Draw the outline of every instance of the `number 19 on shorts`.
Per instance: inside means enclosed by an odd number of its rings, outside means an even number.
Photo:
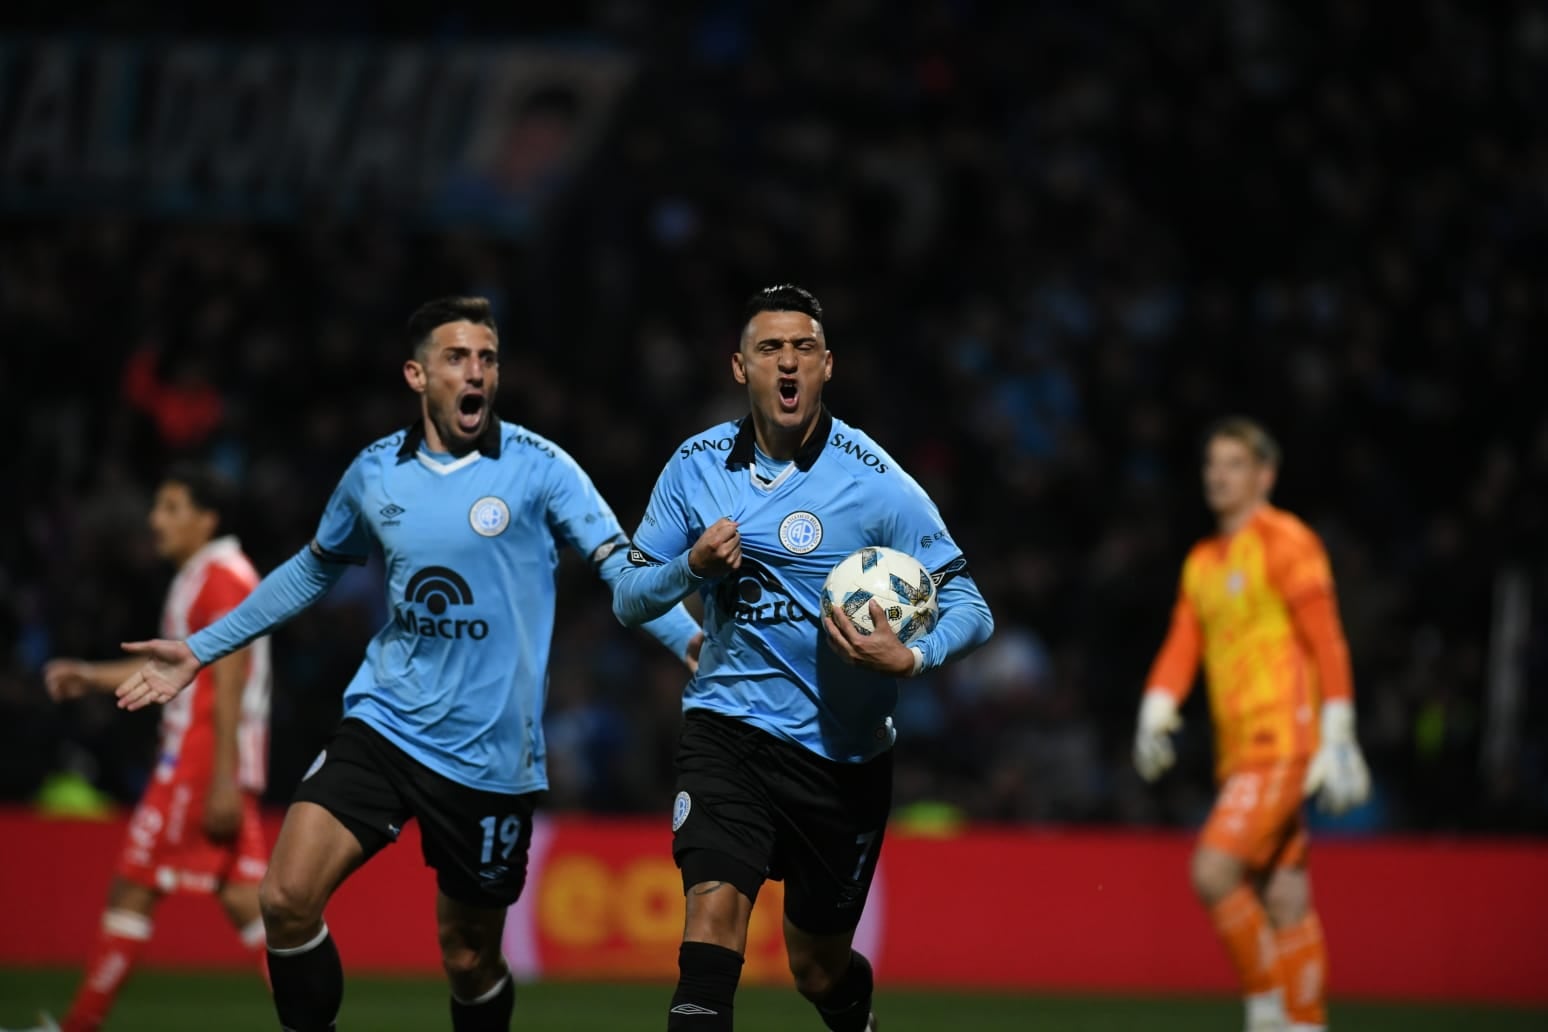
[[[492,815],[481,819],[480,824],[483,831],[481,857],[481,863],[487,864],[496,859],[495,852],[497,840],[499,848],[498,858],[502,860],[509,859],[519,840],[521,821],[517,815],[512,814],[499,818]]]

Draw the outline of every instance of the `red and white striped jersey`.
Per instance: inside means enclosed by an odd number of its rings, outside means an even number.
[[[184,563],[171,583],[162,614],[161,636],[182,640],[219,619],[249,595],[260,578],[235,537],[227,536],[212,540]],[[191,783],[201,792],[212,774],[214,758],[214,683],[210,666],[203,668],[189,687],[164,706],[161,724],[161,753],[156,778]],[[268,638],[259,638],[247,648],[248,664],[238,728],[238,779],[244,789],[261,792],[266,782],[271,673]]]

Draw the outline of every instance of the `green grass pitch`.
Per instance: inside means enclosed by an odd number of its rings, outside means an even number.
[[[1235,1001],[1182,998],[1117,998],[1082,996],[1031,996],[883,990],[877,998],[878,1016],[884,1032],[1035,1032],[1041,1030],[1076,1032],[1239,1032],[1242,1014]],[[278,1027],[262,985],[252,976],[145,972],[133,977],[104,1032],[273,1032]],[[520,986],[513,1030],[539,1032],[657,1032],[663,1028],[670,986],[543,983]],[[1334,1032],[1538,1032],[1548,1028],[1548,1011],[1421,1005],[1383,1005],[1347,1002],[1333,1007]],[[342,1032],[428,1032],[450,1028],[444,987],[434,980],[349,977],[339,1026]],[[0,969],[0,1029],[29,1023],[40,1007],[61,1014],[75,985],[73,971]],[[813,1010],[791,990],[749,987],[737,994],[737,1032],[824,1032]]]

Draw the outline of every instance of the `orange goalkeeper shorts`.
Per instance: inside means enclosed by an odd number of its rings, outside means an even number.
[[[1259,871],[1304,866],[1308,848],[1308,836],[1302,808],[1304,781],[1309,763],[1304,758],[1239,767],[1227,777],[1201,833],[1200,843],[1241,860],[1250,870]]]

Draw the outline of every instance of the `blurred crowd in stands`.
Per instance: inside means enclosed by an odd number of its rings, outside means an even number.
[[[48,704],[38,670],[50,655],[112,656],[119,641],[153,635],[169,572],[151,554],[143,521],[157,473],[175,456],[208,457],[242,485],[235,528],[264,571],[306,543],[333,484],[357,450],[415,415],[401,375],[401,323],[417,302],[446,292],[489,295],[502,319],[501,415],[552,437],[581,461],[632,530],[660,468],[679,441],[744,404],[727,368],[743,296],[768,282],[799,281],[823,298],[834,361],[829,407],[875,435],[939,502],[998,618],[998,637],[968,662],[903,687],[897,769],[899,806],[934,803],[981,821],[1190,823],[1210,801],[1208,722],[1200,694],[1189,702],[1179,770],[1151,789],[1128,764],[1135,710],[1189,544],[1211,528],[1198,491],[1199,430],[1227,412],[1261,417],[1287,454],[1276,498],[1322,533],[1334,561],[1376,799],[1343,823],[1354,829],[1548,831],[1548,409],[1541,403],[1548,375],[1548,15],[1536,4],[1430,0],[1396,9],[1328,1],[718,4],[666,17],[621,0],[583,7],[581,29],[638,55],[638,73],[603,142],[527,239],[501,240],[316,218],[301,226],[10,213],[0,251],[1,398],[14,426],[0,549],[0,798],[32,799],[51,770],[74,769],[117,798],[132,799],[147,775],[156,715],[119,715],[107,700]],[[615,624],[604,587],[572,556],[563,565],[548,722],[554,808],[666,814],[683,670],[646,638]],[[366,568],[276,637],[271,798],[283,801],[336,720],[341,691],[384,612],[378,570]],[[1512,572],[1533,590],[1526,647],[1490,653],[1498,582]],[[1526,691],[1499,760],[1484,753],[1491,680],[1513,665]],[[358,4],[344,7],[364,32],[466,35],[484,24],[376,25]],[[268,31],[281,25],[214,24],[205,30]]]

